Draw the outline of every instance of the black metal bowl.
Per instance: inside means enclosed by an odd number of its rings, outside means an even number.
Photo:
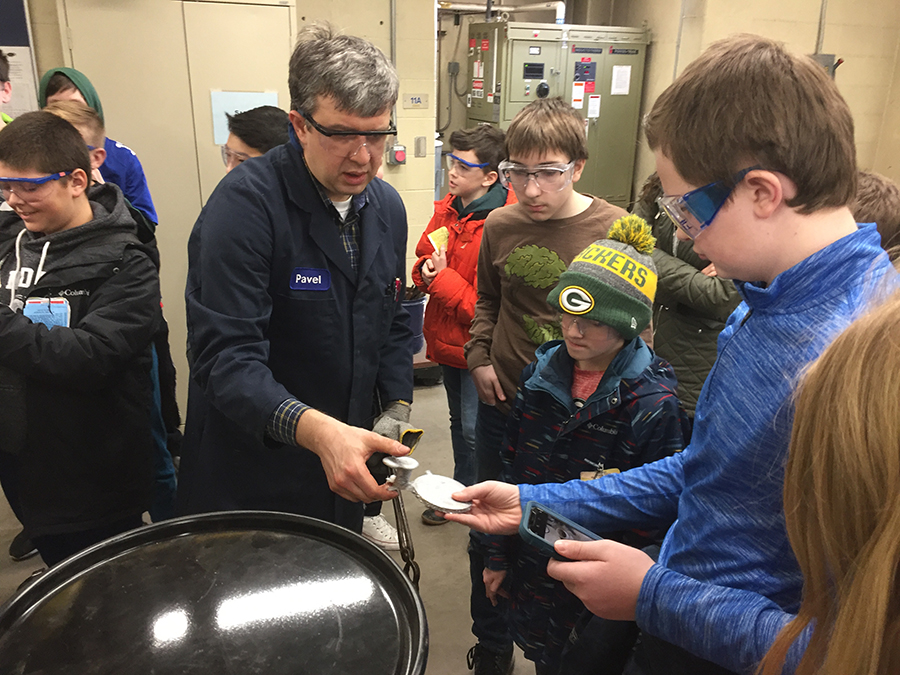
[[[196,674],[423,675],[428,648],[424,609],[419,595],[394,561],[379,548],[349,530],[315,519],[282,513],[253,511],[213,513],[176,519],[129,532],[101,543],[61,563],[0,607],[0,672],[6,675],[103,674]]]

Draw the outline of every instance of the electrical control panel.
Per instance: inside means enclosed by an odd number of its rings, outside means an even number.
[[[558,96],[573,106],[584,119],[589,155],[578,189],[623,206],[630,204],[644,70],[649,31],[636,28],[493,21],[470,24],[469,31],[467,90],[467,127],[489,122],[505,129],[517,113],[534,100]]]

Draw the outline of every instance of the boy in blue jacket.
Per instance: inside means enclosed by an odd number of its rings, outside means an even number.
[[[502,455],[505,481],[513,483],[561,483],[571,480],[597,480],[681,451],[688,433],[688,419],[675,394],[677,383],[672,366],[654,354],[639,336],[649,323],[658,275],[650,255],[655,244],[648,225],[637,216],[625,216],[611,226],[607,239],[594,242],[575,258],[548,297],[548,301],[559,313],[563,339],[546,343],[536,351],[536,360],[524,369],[507,429],[507,440]],[[561,653],[575,622],[585,611],[581,601],[545,572],[550,558],[515,536],[491,538],[491,554],[484,572],[485,588],[493,601],[498,593],[510,593],[509,616],[511,634],[540,674],[559,672]],[[626,657],[636,633],[632,622],[617,622],[618,627],[609,626],[611,651],[603,661]],[[640,549],[658,543],[656,534],[628,530],[606,535]]]
[[[789,53],[783,45],[755,35],[739,35],[714,43],[661,94],[643,123],[664,191],[660,204],[694,245],[694,251],[714,263],[718,276],[734,279],[743,299],[719,336],[717,359],[700,393],[691,442],[683,452],[603,480],[538,486],[486,483],[463,490],[455,498],[476,501],[472,514],[447,517],[493,533],[514,533],[521,517],[521,503],[539,501],[600,535],[625,528],[668,528],[657,563],[640,551],[612,541],[557,543],[557,551],[576,563],[549,562],[548,573],[566,584],[594,614],[609,619],[635,619],[642,634],[624,672],[630,675],[697,675],[753,672],[777,634],[799,609],[803,578],[787,539],[782,498],[785,463],[792,425],[794,384],[799,374],[884,289],[898,282],[874,224],[856,224],[849,207],[856,192],[856,161],[852,115],[831,78],[809,57]],[[793,672],[809,637],[804,633],[791,650],[785,672]]]

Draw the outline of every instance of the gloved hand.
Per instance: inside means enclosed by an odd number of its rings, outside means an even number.
[[[388,403],[381,414],[375,421],[373,431],[383,436],[399,442],[413,450],[423,434],[423,430],[415,428],[409,423],[411,411],[411,405],[405,401],[397,400]]]

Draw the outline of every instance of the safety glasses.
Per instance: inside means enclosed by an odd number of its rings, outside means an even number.
[[[590,334],[599,335],[600,331],[608,332],[613,329],[607,325],[600,322],[582,317],[578,317],[565,312],[558,312],[558,320],[563,331],[567,331],[574,326],[576,331],[581,337],[585,337]]]
[[[59,180],[71,174],[73,171],[66,171],[51,174],[36,178],[8,177],[0,177],[0,192],[5,200],[9,200],[10,196],[14,194],[21,199],[28,201],[38,199],[44,194],[48,185],[51,181]]]
[[[226,167],[230,166],[234,167],[250,158],[250,156],[244,153],[233,150],[226,145],[221,145],[221,153],[223,162]]]
[[[755,166],[744,169],[733,175],[729,181],[718,181],[703,186],[679,196],[662,196],[657,199],[657,203],[675,224],[676,224],[693,239],[712,223],[714,219],[733,191],[750,171],[761,169],[761,166]],[[728,182],[734,184],[729,187]]]
[[[446,156],[446,162],[448,171],[453,171],[457,173],[465,174],[474,169],[483,169],[489,166],[489,162],[473,163],[459,157],[449,152]]]
[[[398,134],[394,124],[388,129],[371,131],[335,129],[324,127],[317,123],[311,115],[302,111],[297,112],[321,135],[324,147],[332,153],[344,157],[354,157],[364,145],[370,152],[379,154],[383,152],[386,144],[387,137]]]
[[[544,192],[557,192],[563,190],[572,180],[572,174],[571,170],[574,166],[575,161],[565,164],[543,165],[536,167],[528,167],[508,160],[500,163],[499,168],[501,182],[504,187],[512,186],[514,190],[524,190],[529,180],[533,179],[537,186]]]

